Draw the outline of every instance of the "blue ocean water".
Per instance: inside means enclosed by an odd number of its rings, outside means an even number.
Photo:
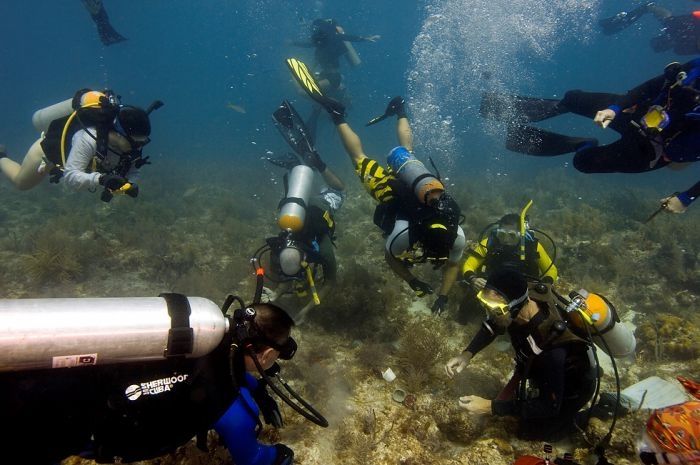
[[[503,150],[502,136],[477,116],[480,92],[492,89],[554,98],[573,88],[621,92],[657,74],[668,62],[685,58],[668,53],[654,54],[647,43],[660,27],[650,15],[616,36],[602,36],[595,22],[637,2],[574,1],[545,3],[527,0],[509,1],[433,1],[405,2],[399,6],[389,1],[207,1],[104,1],[112,24],[128,41],[106,47],[99,42],[94,25],[79,0],[1,3],[0,12],[7,25],[0,32],[1,83],[0,141],[19,157],[36,135],[29,121],[34,110],[69,97],[80,87],[113,88],[126,103],[144,106],[158,98],[167,105],[153,116],[153,143],[148,149],[154,157],[208,160],[220,158],[232,163],[250,163],[269,150],[275,152],[286,150],[271,124],[270,114],[283,98],[293,99],[303,113],[311,108],[292,83],[282,60],[289,55],[312,59],[310,50],[291,47],[287,41],[308,38],[310,21],[317,17],[337,17],[348,33],[383,36],[376,44],[356,44],[364,64],[357,68],[345,67],[344,76],[352,102],[348,121],[357,126],[381,111],[387,98],[399,94],[409,96],[413,113],[426,110],[415,122],[419,153],[434,154],[448,174],[510,171],[511,175],[546,168],[559,167],[563,176],[581,176],[566,164],[570,157],[547,160],[526,159]],[[681,189],[693,180],[693,174],[687,173],[599,176],[616,183],[660,184],[663,192]],[[359,129],[368,153],[383,156],[394,144],[392,129],[384,128]],[[614,138],[581,118],[565,117],[553,122],[551,127],[572,134],[595,135],[605,141]],[[318,146],[331,161],[346,162],[330,124],[323,122]],[[674,1],[667,6],[679,13],[693,8],[691,1]],[[230,109],[227,103],[245,108],[245,114]],[[439,112],[429,111],[432,104],[440,108]]]

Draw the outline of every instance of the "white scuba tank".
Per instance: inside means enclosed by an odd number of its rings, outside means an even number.
[[[38,110],[33,114],[32,119],[33,125],[38,132],[43,132],[47,131],[51,122],[57,119],[68,116],[73,112],[72,101],[74,99],[70,98],[60,102]]]
[[[292,232],[298,232],[302,230],[304,224],[308,202],[313,186],[313,169],[304,165],[298,165],[290,170],[288,177],[288,185],[286,197],[280,203],[279,211],[278,226],[283,230],[288,230]]]
[[[412,190],[421,203],[425,203],[427,194],[434,190],[444,190],[443,184],[426,168],[424,164],[413,155],[403,146],[398,146],[391,150],[387,158],[387,163],[398,178],[407,186]]]
[[[9,299],[0,299],[0,371],[13,371],[111,364],[141,361],[162,360],[169,356],[202,357],[218,346],[229,328],[229,323],[216,303],[204,298],[175,295],[180,299],[166,299],[162,297],[114,298]],[[189,304],[189,316],[185,302]]]
[[[597,330],[590,330],[594,343],[611,357],[622,358],[633,355],[636,347],[636,339],[628,326],[617,320],[616,310],[601,296],[582,290],[577,292],[584,300],[577,308],[583,311],[591,321]],[[567,309],[569,313],[569,320],[575,330],[584,331],[587,324],[578,312]],[[577,304],[577,298],[574,298],[569,307]]]

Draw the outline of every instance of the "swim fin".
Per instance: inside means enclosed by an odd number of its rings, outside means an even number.
[[[301,117],[289,101],[284,100],[273,114],[273,118],[275,125],[284,139],[295,152],[298,155],[303,158],[307,153],[315,151],[309,132]]]
[[[604,35],[613,35],[625,29],[635,23],[645,14],[651,11],[654,6],[653,2],[649,2],[628,12],[622,11],[613,16],[599,20],[599,24]]]
[[[591,138],[573,137],[555,133],[531,126],[521,125],[513,125],[508,128],[506,140],[506,148],[511,151],[532,155],[543,156],[552,156],[572,153],[585,148],[594,147],[598,145],[597,139]]]
[[[373,118],[364,126],[370,126],[378,123],[391,116],[397,115],[401,116],[405,116],[404,104],[405,102],[401,96],[397,96],[392,99],[387,106],[386,111],[381,115]]]
[[[338,101],[328,97],[323,94],[319,85],[312,74],[304,63],[294,58],[288,58],[286,61],[287,65],[296,81],[300,86],[312,99],[318,103],[336,120],[341,121],[345,114],[345,108],[343,104]]]
[[[525,97],[494,92],[485,92],[482,96],[480,108],[480,114],[483,118],[516,123],[535,122],[547,119],[568,112],[564,107],[559,105],[560,100]]]

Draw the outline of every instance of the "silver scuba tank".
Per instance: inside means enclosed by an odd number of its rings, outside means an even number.
[[[57,119],[68,116],[73,112],[72,101],[74,99],[70,98],[60,102],[38,110],[33,114],[32,119],[33,125],[38,132],[43,132],[47,131],[51,122]]]
[[[204,356],[218,346],[229,328],[229,322],[215,302],[199,297],[186,297],[179,294],[168,294],[161,297],[110,298],[12,299],[0,299],[0,371],[13,371],[110,364],[157,360],[180,356],[194,358]]]
[[[313,169],[304,165],[297,165],[291,169],[288,178],[288,185],[286,197],[280,202],[278,224],[281,229],[293,232],[297,232],[301,231],[304,225],[306,210],[313,185]]]
[[[421,203],[426,203],[426,197],[428,193],[434,190],[444,190],[443,184],[426,168],[424,164],[413,155],[403,146],[398,146],[391,150],[387,158],[387,163],[402,182],[412,190]]]

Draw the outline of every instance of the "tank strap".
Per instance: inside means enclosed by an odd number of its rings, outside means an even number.
[[[285,205],[289,203],[295,203],[306,209],[308,207],[307,206],[303,199],[296,197],[286,197],[280,201],[278,205],[278,209],[280,209]]]
[[[193,352],[194,338],[194,332],[190,325],[189,319],[191,312],[191,308],[187,297],[181,294],[175,293],[163,293],[159,296],[165,299],[168,309],[168,313],[171,319],[171,327],[168,334],[168,340],[165,354],[166,358],[182,357]]]

